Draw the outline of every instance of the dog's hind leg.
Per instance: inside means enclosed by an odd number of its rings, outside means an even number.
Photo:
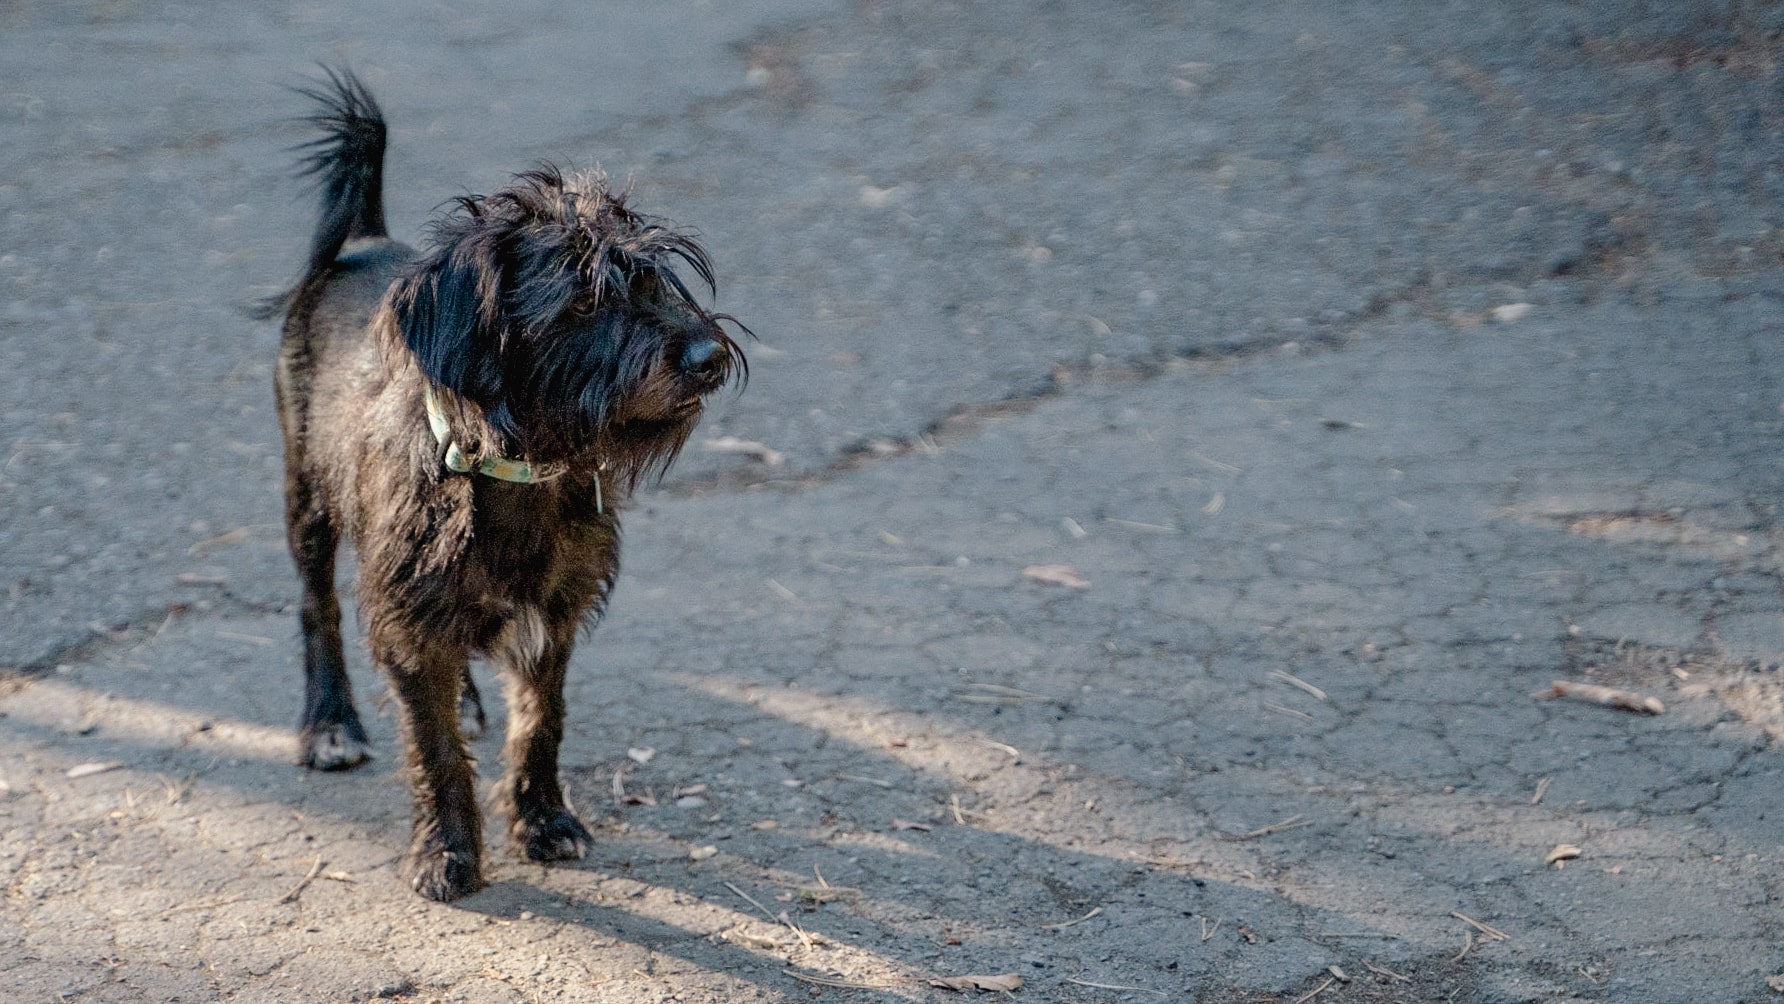
[[[301,579],[303,593],[300,619],[304,645],[305,701],[300,730],[300,765],[319,770],[345,770],[359,765],[371,757],[366,735],[355,708],[344,662],[340,624],[340,609],[334,581],[337,533],[325,505],[317,498],[311,480],[300,473],[287,473],[287,524],[289,545]]]
[[[567,664],[577,628],[574,618],[551,624],[534,609],[518,610],[504,629],[492,653],[502,671],[507,705],[508,725],[504,753],[505,773],[496,794],[497,807],[509,816],[509,833],[516,847],[529,859],[540,861],[580,859],[594,839],[569,808],[559,780],[559,750],[564,730],[565,706],[563,693]]]
[[[458,730],[457,696],[465,657],[436,651],[415,652],[374,636],[373,653],[391,684],[408,753],[413,807],[411,844],[401,870],[419,894],[440,902],[452,901],[480,888],[481,817],[475,794],[475,779],[471,761]]]

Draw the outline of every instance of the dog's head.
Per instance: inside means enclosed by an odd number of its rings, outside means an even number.
[[[442,390],[463,445],[481,454],[519,456],[538,461],[603,461],[631,482],[671,463],[699,419],[704,397],[748,373],[745,355],[720,324],[735,319],[702,309],[677,269],[687,270],[712,292],[713,270],[702,246],[664,221],[635,213],[594,174],[567,176],[547,167],[517,176],[513,184],[486,197],[466,197],[433,227],[432,249],[394,289],[390,300],[397,333],[427,379]]]

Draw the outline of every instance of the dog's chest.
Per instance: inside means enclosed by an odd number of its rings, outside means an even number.
[[[618,524],[610,508],[598,512],[593,502],[563,488],[492,483],[477,492],[471,537],[465,558],[483,581],[476,584],[482,595],[500,598],[503,604],[576,613],[604,598],[618,566]]]

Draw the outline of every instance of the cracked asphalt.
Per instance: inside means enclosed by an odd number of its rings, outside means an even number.
[[[0,943],[0,999],[37,1002],[946,1000],[929,978],[1020,974],[1014,999],[1072,1002],[1765,1002],[1783,969],[1780,832],[1784,824],[1784,592],[1778,524],[1784,306],[1784,9],[1759,3],[1345,4],[762,3],[285,5],[0,2]],[[288,169],[300,103],[283,89],[323,60],[354,67],[392,120],[389,216],[411,238],[441,201],[548,158],[631,178],[638,205],[699,228],[719,265],[720,305],[756,330],[750,388],[711,413],[675,472],[633,501],[619,593],[573,663],[565,779],[598,843],[586,862],[545,868],[493,853],[489,889],[449,907],[418,900],[391,873],[407,829],[393,725],[362,650],[351,655],[378,759],[358,773],[314,776],[291,766],[301,682],[269,377],[276,332],[242,311],[295,270],[312,208]],[[1544,695],[1555,679],[1618,686],[1665,702],[1653,717]]]

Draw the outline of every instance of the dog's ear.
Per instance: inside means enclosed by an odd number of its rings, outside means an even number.
[[[428,380],[478,405],[486,414],[502,406],[505,388],[500,360],[500,343],[502,336],[500,274],[494,260],[473,242],[457,242],[440,250],[423,262],[417,270],[401,280],[391,299],[397,326],[406,345]]]

